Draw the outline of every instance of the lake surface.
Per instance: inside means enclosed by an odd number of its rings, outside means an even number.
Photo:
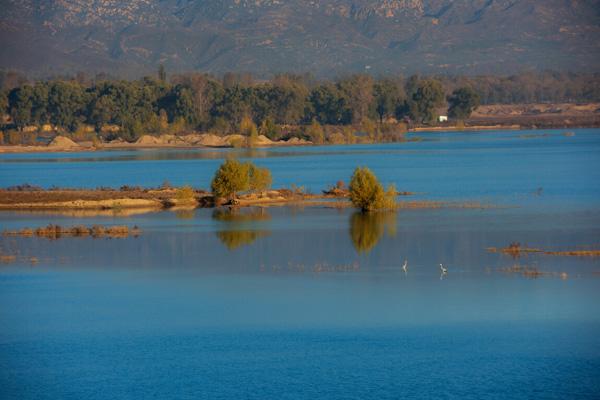
[[[121,239],[0,237],[0,252],[16,256],[14,261],[0,264],[0,399],[248,398],[306,399],[487,398],[596,399],[600,390],[600,259],[533,254],[516,258],[485,250],[514,242],[549,250],[600,249],[600,130],[578,130],[569,138],[560,131],[420,134],[421,142],[383,145],[286,148],[249,152],[217,150],[164,150],[62,154],[0,155],[0,186],[28,183],[46,186],[117,186],[128,183],[155,187],[164,181],[206,187],[222,158],[233,152],[272,169],[276,186],[303,185],[315,193],[340,179],[346,180],[356,165],[368,165],[386,182],[419,194],[411,198],[484,203],[492,207],[403,210],[394,214],[363,215],[348,209],[278,207],[266,209],[169,211],[141,214],[29,213],[0,212],[1,230],[47,225],[138,225],[142,235]],[[401,270],[403,261],[408,259],[408,272]],[[441,276],[439,262],[449,269]]]

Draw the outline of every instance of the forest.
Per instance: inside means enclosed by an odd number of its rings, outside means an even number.
[[[155,75],[132,81],[119,80],[106,75],[63,77],[33,81],[16,72],[0,70],[0,109],[4,115],[2,131],[13,133],[13,138],[33,127],[51,126],[53,130],[74,133],[85,129],[107,141],[118,137],[132,142],[144,134],[178,133],[200,131],[218,134],[242,133],[239,128],[251,120],[260,134],[276,140],[293,128],[304,133],[320,129],[319,125],[343,126],[362,124],[382,124],[389,121],[420,125],[432,123],[440,110],[452,119],[464,121],[479,104],[508,104],[600,101],[600,74],[584,74],[549,72],[504,76],[421,76],[376,78],[365,74],[352,75],[329,81],[319,81],[308,75],[280,74],[269,80],[256,80],[249,74],[227,73],[220,77],[204,73],[168,74],[161,65]]]

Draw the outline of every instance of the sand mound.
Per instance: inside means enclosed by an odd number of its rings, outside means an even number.
[[[224,137],[220,137],[216,135],[212,134],[201,134],[203,135],[198,135],[199,137],[196,143],[194,144],[210,147],[218,147],[227,146],[228,144],[225,139]]]
[[[312,142],[308,141],[307,140],[295,137],[293,137],[286,141],[287,146],[288,145],[305,145],[312,144]]]
[[[265,136],[263,135],[259,135],[256,141],[256,144],[262,146],[266,146],[275,144],[275,142],[274,142]]]
[[[175,135],[165,134],[166,135],[156,136],[144,135],[139,138],[135,143],[136,145],[143,146],[151,146],[174,145],[184,145],[189,144],[184,137],[180,137]]]
[[[233,135],[228,135],[224,137],[223,136],[224,141],[227,146],[241,145],[245,145],[246,143],[246,137],[242,135],[238,134],[231,134]]]
[[[176,145],[186,144],[186,142],[183,138],[183,137],[178,136],[169,134],[164,134],[166,135],[161,135],[158,139],[160,140],[161,144]]]
[[[80,147],[79,144],[68,138],[63,136],[56,136],[48,145],[49,147],[62,148],[73,148]]]
[[[138,145],[157,145],[162,144],[160,139],[156,137],[147,135],[142,135],[135,143]]]
[[[121,138],[117,138],[108,142],[108,144],[123,144],[127,143],[126,141]]]

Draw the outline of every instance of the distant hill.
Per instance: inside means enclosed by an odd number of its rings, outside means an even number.
[[[229,71],[251,72],[264,76],[279,72],[311,72],[318,76],[331,76],[354,72],[371,72],[377,74],[443,73],[448,74],[509,73],[531,69],[549,69],[594,72],[600,71],[600,0],[335,0],[331,1],[289,0],[38,0],[0,0],[0,68],[13,69],[40,76],[84,71],[90,73],[103,72],[126,77],[133,77],[155,72],[158,64],[163,63],[169,72],[199,70],[218,73]]]

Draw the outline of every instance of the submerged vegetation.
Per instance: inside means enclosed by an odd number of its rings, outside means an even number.
[[[491,247],[486,250],[493,253],[500,253],[509,255],[515,258],[528,254],[539,254],[555,256],[591,257],[600,257],[600,250],[594,249],[571,250],[557,251],[552,251],[535,248],[522,247],[519,242],[512,242],[507,247],[501,248]]]
[[[131,235],[138,236],[141,232],[137,225],[130,229],[128,226],[107,226],[95,225],[88,227],[81,225],[70,227],[64,227],[57,225],[51,224],[47,226],[36,228],[26,228],[16,231],[4,231],[2,236],[17,236],[30,237],[35,236],[54,240],[66,237],[119,238],[125,238]]]

